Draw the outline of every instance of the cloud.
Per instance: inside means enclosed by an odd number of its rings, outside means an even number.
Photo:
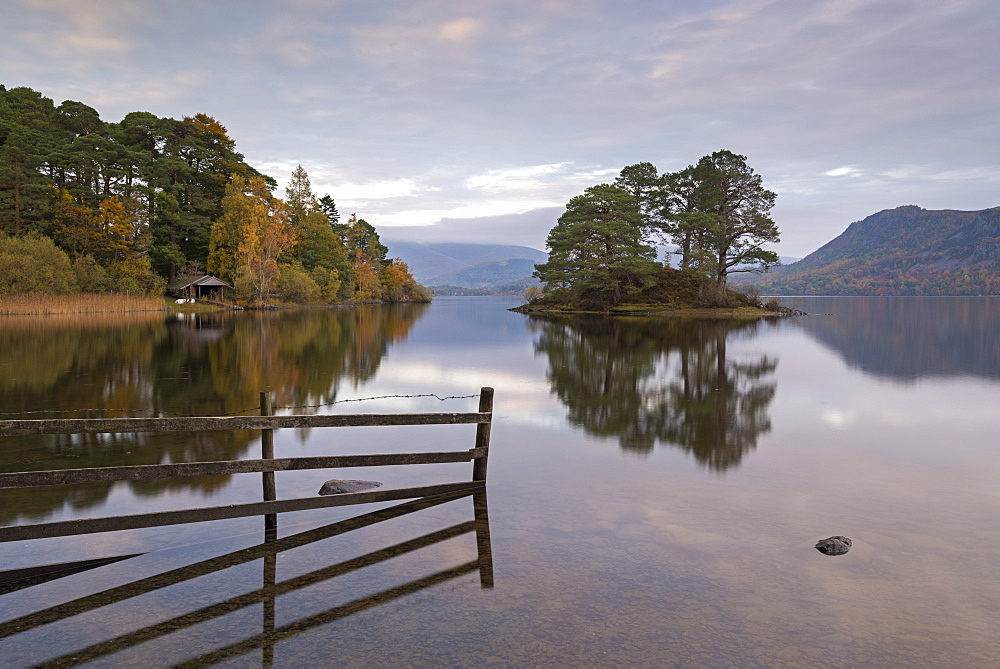
[[[521,214],[541,209],[557,207],[558,203],[542,200],[521,200],[503,199],[468,202],[441,209],[413,209],[383,214],[376,218],[381,225],[392,226],[424,226],[436,224],[445,219],[468,219],[492,217],[514,214]]]
[[[130,43],[119,37],[114,37],[98,35],[70,35],[65,38],[65,44],[77,53],[81,51],[95,55],[102,56],[120,55],[129,51],[133,47]]]
[[[931,166],[915,166],[909,165],[885,170],[879,175],[896,180],[916,180],[942,182],[957,181],[971,181],[994,182],[1000,181],[1000,165],[975,166],[958,169],[939,170]]]
[[[380,380],[390,379],[419,386],[447,387],[450,391],[477,391],[482,387],[484,374],[482,370],[439,365],[433,362],[402,362],[387,367]],[[489,370],[489,377],[499,386],[514,388],[521,393],[528,392],[544,397],[548,392],[548,385],[545,381],[534,376],[503,369]]]
[[[420,186],[410,179],[397,179],[393,180],[375,181],[364,183],[348,183],[330,187],[331,192],[337,200],[347,203],[356,202],[363,202],[413,196],[421,192],[435,192],[437,188]]]
[[[833,169],[823,173],[828,176],[848,176],[853,177],[860,176],[862,173],[856,166],[852,165],[845,166]]]
[[[852,410],[824,409],[821,413],[820,417],[823,423],[833,428],[844,428],[857,422],[857,418],[856,413]]]
[[[474,37],[483,29],[483,22],[473,18],[465,17],[448,21],[442,24],[438,30],[438,34],[441,39],[452,41],[464,42]]]
[[[467,178],[464,183],[467,189],[495,193],[518,191],[524,193],[535,192],[546,189],[555,194],[564,202],[584,188],[597,183],[619,173],[621,168],[614,168],[573,170],[571,162],[556,163],[494,170]]]
[[[430,225],[418,226],[387,226],[381,229],[383,238],[387,240],[424,242],[473,242],[482,241],[529,246],[540,250],[545,248],[547,235],[564,209],[562,206],[537,209],[518,214],[464,218],[453,218],[445,217]]]
[[[287,41],[277,46],[277,52],[282,56],[283,62],[291,66],[298,67],[304,67],[312,65],[316,62],[316,54],[312,46],[306,42]]]
[[[545,182],[538,178],[557,173],[569,163],[562,162],[553,164],[495,170],[491,170],[485,174],[469,177],[465,182],[466,187],[470,189],[480,189],[492,192],[535,187]]]
[[[128,53],[135,48],[137,41],[134,34],[125,27],[143,23],[147,20],[140,9],[130,4],[116,3],[82,3],[71,0],[22,0],[10,3],[5,8],[9,18],[14,18],[12,37],[25,44],[34,45],[43,49],[39,52],[55,58],[67,57],[76,62],[92,57],[100,58],[118,56]],[[32,20],[28,22],[44,30],[23,29],[23,24],[16,20],[18,9],[29,9]]]

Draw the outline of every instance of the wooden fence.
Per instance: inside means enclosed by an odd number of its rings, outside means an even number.
[[[479,572],[480,588],[491,589],[494,583],[487,500],[484,486],[465,491],[421,498],[280,538],[269,536],[261,543],[198,561],[40,609],[23,612],[0,622],[0,643],[12,637],[115,605],[124,605],[138,597],[263,559],[262,586],[249,592],[239,588],[229,598],[183,613],[174,612],[169,618],[106,639],[93,633],[80,639],[91,645],[69,651],[55,643],[57,657],[45,657],[50,648],[40,645],[31,662],[49,666],[72,666],[105,658],[130,647],[212,621],[257,604],[264,604],[261,631],[212,651],[194,650],[203,644],[193,644],[191,650],[202,654],[184,661],[181,666],[207,666],[260,649],[264,666],[272,666],[275,645],[301,634],[470,573]],[[477,558],[342,604],[278,626],[276,610],[278,598],[336,578],[468,534],[475,534]],[[279,581],[276,561],[279,556],[330,539],[467,497],[473,497],[473,520],[462,522],[334,564]]]
[[[269,392],[261,392],[261,416],[15,420],[0,420],[0,436],[248,430],[262,430],[262,457],[258,459],[0,473],[0,488],[10,488],[260,472],[263,480],[263,501],[229,505],[0,527],[0,542],[6,542],[264,515],[267,526],[276,527],[276,513],[415,498],[474,490],[485,487],[493,406],[493,388],[483,387],[477,412],[461,413],[318,415],[274,415]],[[273,458],[273,429],[300,428],[429,425],[477,424],[474,447],[465,451]],[[465,462],[473,462],[471,480],[422,486],[277,500],[274,475],[276,471]]]

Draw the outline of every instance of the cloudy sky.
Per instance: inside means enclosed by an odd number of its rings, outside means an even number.
[[[992,0],[529,0],[217,0],[0,0],[0,84],[29,86],[56,100],[82,100],[112,122],[137,109],[177,118],[203,112],[222,122],[250,163],[283,182],[298,162],[307,169],[316,191],[333,195],[342,213],[356,212],[379,228],[384,238],[514,243],[543,248],[546,235],[568,199],[597,183],[611,181],[623,166],[648,160],[664,171],[678,170],[723,147],[744,155],[778,197],[773,215],[783,235],[778,251],[785,256],[804,256],[868,214],[908,203],[928,208],[977,209],[1000,205],[1000,4]]]

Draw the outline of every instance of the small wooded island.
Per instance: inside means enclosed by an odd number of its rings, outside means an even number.
[[[650,162],[625,167],[613,184],[597,184],[571,200],[547,238],[549,261],[536,265],[535,275],[544,286],[527,290],[527,303],[513,310],[523,312],[600,312],[622,314],[678,314],[756,316],[793,314],[775,299],[763,304],[752,286],[733,291],[727,285],[727,275],[739,272],[764,272],[779,261],[776,253],[762,246],[780,240],[777,228],[769,213],[777,195],[762,186],[762,179],[747,165],[745,157],[723,149],[701,159],[698,163],[677,172],[660,174]],[[679,269],[657,261],[656,243],[673,242],[678,247]]]
[[[529,302],[510,310],[522,313],[603,313],[613,315],[659,315],[729,317],[744,317],[751,318],[802,315],[802,312],[781,305],[777,297],[763,302],[752,287],[746,287],[742,290],[733,290],[711,279],[698,276],[690,272],[660,265],[647,279],[648,283],[639,291],[631,292],[627,299],[614,303],[586,297],[578,301],[567,300],[557,293],[547,293],[537,289],[530,291]]]

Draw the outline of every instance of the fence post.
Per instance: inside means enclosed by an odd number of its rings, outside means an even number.
[[[277,551],[268,551],[265,555],[263,561],[264,567],[262,592],[265,596],[263,602],[262,638],[270,639],[275,631],[276,609],[276,597],[275,592]],[[272,667],[274,663],[274,643],[266,643],[262,648],[263,667]],[[275,541],[276,537],[266,539],[265,543]]]
[[[276,500],[275,472],[262,472],[263,497],[264,501],[272,501]],[[274,459],[273,438],[273,430],[265,428],[262,432],[262,459]],[[260,416],[274,416],[272,398],[269,390],[260,391]],[[265,532],[276,533],[277,525],[277,514],[265,514]]]
[[[485,481],[487,476],[488,452],[490,437],[491,423],[478,423],[475,444],[475,448],[483,448],[488,451],[484,454],[474,459],[473,473],[472,478],[475,481]],[[494,401],[494,389],[490,387],[482,387],[480,393],[479,412],[492,414]]]
[[[489,589],[494,587],[494,576],[488,512],[488,503],[486,489],[483,488],[473,494],[474,521],[477,546],[478,562],[481,588]]]

